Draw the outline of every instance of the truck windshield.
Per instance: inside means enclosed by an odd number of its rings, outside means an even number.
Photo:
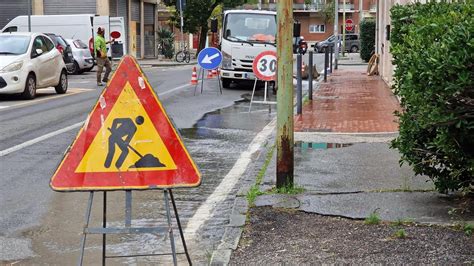
[[[231,13],[226,16],[225,30],[224,33],[224,38],[233,41],[260,42],[275,43],[276,27],[276,15],[265,14]]]
[[[18,55],[26,53],[30,41],[30,37],[28,36],[18,36],[7,34],[3,34],[0,38],[0,55]]]

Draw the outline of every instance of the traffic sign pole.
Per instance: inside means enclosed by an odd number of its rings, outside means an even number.
[[[277,98],[278,105],[277,112],[277,149],[276,182],[277,188],[288,187],[293,187],[294,169],[294,139],[293,108],[293,55],[292,51],[293,31],[293,0],[281,0],[277,6],[277,21],[278,27],[277,42],[278,74],[277,85],[278,83]]]

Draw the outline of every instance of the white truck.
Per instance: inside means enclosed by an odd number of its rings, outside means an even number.
[[[224,12],[223,19],[223,26],[220,43],[223,60],[221,66],[221,78],[223,87],[228,88],[232,81],[245,80],[256,80],[252,68],[253,61],[257,55],[264,51],[276,51],[276,35],[277,31],[276,12],[259,10],[229,10]]]
[[[118,44],[122,44],[123,50],[123,54],[127,53],[126,47],[127,49],[125,26],[123,17],[96,16],[93,14],[80,14],[78,15],[35,15],[31,16],[31,31],[33,32],[52,33],[60,35],[66,39],[78,39],[87,44],[89,44],[89,48],[92,49],[92,41],[97,34],[98,27],[104,27],[106,39],[110,38],[110,32],[117,31],[121,33],[121,37],[115,40]],[[18,16],[11,20],[0,32],[28,32],[28,16]],[[108,49],[108,53],[109,57],[112,57],[112,49]],[[118,54],[116,57],[121,57]]]

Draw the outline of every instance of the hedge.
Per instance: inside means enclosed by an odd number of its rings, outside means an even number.
[[[375,20],[366,18],[360,24],[360,53],[361,59],[365,60],[367,62],[369,61],[372,53],[375,49],[375,39],[376,31],[375,33],[376,28],[376,24]]]
[[[470,193],[474,192],[474,18],[474,4],[470,3],[439,3],[396,5],[391,10],[392,27],[391,38],[391,51],[395,67],[394,80],[395,93],[401,97],[402,112],[398,114],[400,122],[400,136],[392,142],[392,147],[398,148],[402,155],[401,163],[408,162],[417,174],[430,176],[438,191],[445,193],[451,190],[462,190]]]

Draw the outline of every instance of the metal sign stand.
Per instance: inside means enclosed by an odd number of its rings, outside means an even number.
[[[201,67],[199,71],[198,77],[199,76],[200,78],[200,79],[198,78],[198,81],[201,80],[201,95],[203,92],[203,86],[205,78],[204,79],[205,69]],[[218,76],[217,76],[219,88],[220,94],[222,94],[222,92],[221,77],[219,73]],[[194,97],[196,94],[196,90],[199,83],[195,85],[194,92]]]
[[[86,214],[83,234],[81,240],[80,251],[80,255],[78,263],[79,266],[83,265],[83,260],[87,234],[102,234],[102,265],[105,265],[106,259],[109,258],[134,257],[151,256],[159,256],[172,255],[174,265],[177,265],[177,255],[185,254],[189,265],[193,265],[192,264],[187,248],[183,232],[175,202],[171,189],[164,189],[164,197],[167,220],[167,226],[161,227],[131,227],[132,215],[132,190],[125,190],[126,201],[125,202],[125,227],[106,227],[106,214],[107,192],[104,190],[103,211],[103,216],[102,227],[94,228],[90,228],[89,225],[91,215],[94,192],[90,192]],[[129,255],[107,256],[106,253],[106,234],[144,234],[146,233],[158,233],[169,234],[172,253],[154,254],[141,254]],[[176,252],[171,219],[172,220],[169,202],[170,198],[172,204],[181,239],[183,244],[184,252]]]
[[[271,112],[271,105],[275,105],[278,103],[274,101],[267,101],[268,89],[268,81],[265,81],[264,94],[264,100],[262,101],[253,101],[254,97],[256,86],[258,79],[259,78],[255,78],[251,99],[249,107],[249,114],[251,111],[252,103],[268,104],[269,106],[269,112]]]

